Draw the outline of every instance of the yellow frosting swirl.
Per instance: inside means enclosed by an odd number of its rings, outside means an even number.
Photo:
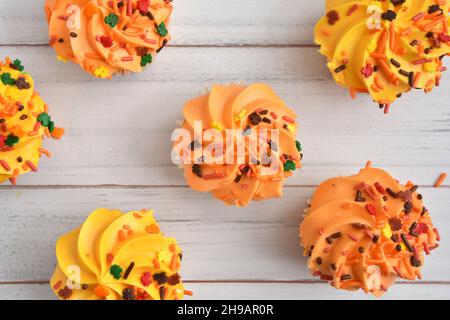
[[[79,64],[86,71],[99,78],[110,78],[115,72],[139,72],[147,65],[151,63],[154,55],[162,50],[170,39],[167,28],[172,10],[171,1],[160,0],[47,0],[45,6],[49,27],[50,45],[54,47],[61,61],[72,61]]]
[[[57,267],[50,281],[50,285],[57,296],[62,299],[81,300],[122,300],[175,300],[182,299],[185,293],[179,273],[182,254],[175,239],[166,237],[161,233],[158,225],[153,216],[153,211],[135,211],[124,214],[118,210],[98,209],[92,213],[80,227],[60,237],[56,244]]]
[[[315,30],[315,40],[321,47],[320,52],[327,57],[329,68],[335,81],[340,85],[349,88],[353,98],[357,92],[369,93],[373,99],[388,111],[390,104],[404,93],[414,88],[423,89],[427,93],[440,84],[441,72],[446,70],[442,63],[442,57],[450,53],[450,42],[448,13],[450,6],[450,1],[441,1],[439,5],[435,0],[390,0],[382,1],[360,0],[326,0],[326,14],[317,24]]]
[[[234,129],[237,136],[253,132],[259,135],[260,129],[275,130],[279,132],[278,143],[268,140],[268,148],[267,155],[270,155],[274,170],[269,174],[265,171],[267,163],[261,154],[257,155],[251,152],[248,143],[245,149],[245,159],[241,162],[237,161],[236,154],[233,163],[217,164],[204,160],[200,163],[194,163],[195,149],[202,147],[206,151],[216,142],[203,140],[200,146],[196,140],[189,141],[189,145],[184,147],[193,150],[192,163],[184,164],[184,171],[187,182],[194,190],[204,192],[211,192],[215,197],[229,205],[246,206],[252,200],[261,200],[282,196],[282,189],[285,179],[291,176],[296,169],[301,167],[301,144],[295,139],[297,130],[296,114],[282,101],[267,84],[254,84],[249,86],[233,85],[226,86],[214,85],[208,94],[189,101],[184,107],[183,112],[185,120],[183,126],[195,138],[194,126],[196,121],[201,121],[204,130],[214,129],[221,134],[226,142],[226,129]],[[230,145],[222,144],[223,151],[236,148],[237,140],[236,135]]]
[[[0,62],[0,184],[9,179],[12,184],[16,184],[16,179],[19,175],[32,171],[37,171],[40,157],[44,154],[50,157],[50,153],[46,149],[42,148],[42,142],[44,135],[60,138],[65,130],[55,127],[48,113],[48,107],[37,92],[34,91],[34,82],[32,78],[29,74],[23,72],[24,68],[19,60],[12,61],[7,57],[5,62]]]
[[[340,289],[355,290],[360,288],[377,296],[383,294],[394,282],[397,277],[410,280],[421,279],[420,271],[424,260],[424,253],[428,254],[438,246],[439,234],[433,225],[427,209],[423,206],[422,195],[417,193],[417,186],[410,182],[405,185],[400,184],[385,171],[368,166],[356,175],[347,177],[337,177],[324,182],[316,190],[304,220],[300,227],[301,244],[304,248],[304,255],[309,257],[308,265],[314,275],[319,276],[324,280],[330,281],[333,286]]]

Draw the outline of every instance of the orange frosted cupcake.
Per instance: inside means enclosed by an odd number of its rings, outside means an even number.
[[[146,66],[152,62],[153,57],[163,49],[170,39],[168,28],[169,18],[173,9],[171,1],[162,0],[46,0],[45,9],[49,26],[50,45],[54,48],[57,54],[58,60],[76,62],[87,72],[99,78],[110,78],[115,72],[140,72]]]
[[[233,85],[226,86],[215,85],[208,94],[199,97],[188,102],[183,109],[184,121],[182,128],[184,134],[188,137],[181,142],[177,141],[175,154],[181,156],[185,177],[190,187],[196,191],[211,192],[213,196],[229,205],[246,206],[251,200],[263,200],[282,196],[282,191],[285,180],[301,167],[302,150],[300,143],[296,140],[297,126],[296,115],[275,93],[267,84],[254,84],[249,86]]]
[[[0,62],[0,184],[8,180],[15,185],[18,176],[30,172],[37,172],[41,156],[44,155],[50,157],[52,155],[42,146],[44,137],[52,137],[56,139],[60,139],[65,131],[61,128],[57,128],[54,123],[49,114],[48,106],[42,99],[39,94],[35,91],[33,78],[28,74],[24,72],[24,67],[19,59],[12,61],[7,57],[4,62]]]
[[[309,257],[308,265],[314,275],[331,283],[335,288],[350,290],[360,289],[378,296],[382,295],[398,278],[409,280],[421,279],[421,269],[424,263],[424,254],[428,255],[433,249],[437,248],[440,237],[423,202],[422,195],[418,193],[418,187],[410,182],[404,186],[383,170],[374,168],[369,165],[354,176],[333,178],[324,182],[318,187],[306,212],[305,218],[300,227],[301,244],[304,249],[304,255]]]

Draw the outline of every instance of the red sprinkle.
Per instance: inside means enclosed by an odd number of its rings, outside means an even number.
[[[114,258],[114,255],[110,253],[108,254],[107,255],[107,263],[110,264],[111,264]]]
[[[142,13],[147,13],[149,9],[149,5],[148,0],[139,0],[137,4],[137,7],[141,14]]]
[[[122,57],[121,60],[122,61],[126,62],[131,61],[135,60],[134,59],[132,56],[128,56],[126,57]]]
[[[277,119],[278,117],[278,115],[274,112],[272,112],[269,114],[273,117],[271,118]]]
[[[102,36],[98,39],[105,48],[109,48],[113,46],[113,39],[108,36]]]
[[[427,243],[425,242],[424,241],[423,246],[424,250],[427,256],[428,255],[430,254],[430,251]]]
[[[29,168],[34,172],[37,172],[38,170],[37,168],[31,161],[27,160],[26,163]]]
[[[10,171],[11,169],[7,162],[4,160],[0,160],[0,164],[6,171]]]
[[[62,281],[61,280],[57,282],[56,282],[53,287],[54,290],[58,290],[61,286],[62,285]]]
[[[432,62],[432,59],[421,59],[413,61],[412,60],[412,64],[416,65],[423,64],[427,63]]]
[[[386,194],[385,189],[381,186],[379,182],[377,182],[374,184],[376,189],[377,189],[377,191],[384,195]]]
[[[355,12],[359,7],[358,3],[357,5],[356,3],[355,5],[351,7],[347,13],[347,16],[350,16],[354,14]]]
[[[145,286],[149,286],[152,282],[152,276],[150,272],[144,272],[141,277],[141,283]]]
[[[330,281],[332,281],[333,280],[333,276],[327,275],[323,275],[323,273],[320,277],[321,280]]]
[[[295,123],[295,120],[288,116],[284,116],[281,118],[287,122],[291,123]]]
[[[221,179],[225,177],[225,174],[223,173],[216,173],[214,174],[205,175],[204,174],[203,179],[208,180]]]
[[[370,214],[374,216],[377,214],[377,211],[375,206],[371,204],[366,204],[366,206],[365,207],[369,214]]]
[[[349,238],[355,242],[359,242],[359,240],[356,236],[351,233],[349,233],[347,234]]]
[[[434,233],[436,234],[437,240],[437,241],[441,241],[441,238],[439,232],[437,228],[433,228]]]

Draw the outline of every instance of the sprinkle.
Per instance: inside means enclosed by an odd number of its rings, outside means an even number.
[[[439,232],[437,228],[433,228],[434,234],[435,232],[437,239],[436,237],[437,241],[441,241],[441,238]]]
[[[347,16],[351,16],[356,12],[359,7],[359,4],[356,4],[352,6],[347,13]]]
[[[10,171],[11,169],[7,162],[4,160],[0,160],[0,164],[6,171]]]
[[[355,242],[359,242],[359,240],[356,236],[351,233],[348,233],[347,235],[351,240]]]
[[[26,164],[30,169],[31,170],[34,172],[37,172],[38,171],[37,167],[30,161],[28,160],[25,162]]]
[[[121,278],[121,274],[123,271],[123,270],[119,265],[115,264],[110,267],[110,274],[115,278],[113,279],[120,280]]]
[[[184,290],[184,294],[188,296],[193,296],[194,293],[192,291],[188,290]]]
[[[447,177],[448,176],[447,173],[441,173],[441,174],[435,183],[434,186],[436,188],[440,187],[443,184]]]
[[[371,215],[375,216],[377,213],[376,207],[374,205],[370,204],[366,204],[365,207],[368,213]]]
[[[339,73],[345,70],[346,69],[346,65],[344,65],[346,64],[342,65],[335,69],[335,73]]]
[[[409,242],[406,235],[403,233],[402,232],[401,237],[402,239],[408,250],[408,251],[413,252],[414,252],[413,248]]]
[[[123,277],[125,280],[128,279],[129,276],[133,269],[135,265],[135,262],[131,262],[127,269],[126,270],[123,276]]]
[[[141,277],[141,282],[143,286],[149,286],[152,282],[152,277],[150,272],[144,272]]]

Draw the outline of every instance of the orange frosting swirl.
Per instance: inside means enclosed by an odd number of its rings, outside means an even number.
[[[417,186],[410,182],[405,185],[400,184],[385,171],[368,166],[356,175],[347,177],[337,177],[326,181],[319,186],[314,195],[304,220],[300,227],[301,244],[304,248],[304,255],[309,257],[308,265],[314,275],[330,282],[336,288],[350,290],[362,289],[377,296],[382,295],[394,282],[398,278],[413,280],[420,277],[425,255],[438,246],[439,233],[433,226],[428,210],[423,206],[422,195],[417,193]]]
[[[139,72],[147,65],[151,63],[154,55],[162,50],[170,39],[167,28],[170,16],[173,8],[170,1],[160,0],[46,0],[45,9],[49,25],[50,44],[56,50],[59,60],[65,61],[69,60],[79,64],[86,71],[99,78],[110,78],[115,72]]]
[[[183,128],[189,131],[193,140],[188,142],[184,147],[193,151],[192,161],[183,164],[185,176],[188,183],[194,190],[204,192],[211,192],[213,196],[229,205],[244,206],[248,205],[251,200],[262,200],[282,196],[282,190],[285,179],[293,174],[296,169],[301,167],[301,144],[295,139],[297,130],[296,114],[289,108],[285,104],[267,84],[254,84],[249,86],[234,85],[224,86],[215,84],[209,93],[188,102],[183,109],[184,121]],[[243,161],[237,161],[236,156],[231,163],[219,164],[207,161],[204,155],[199,164],[194,161],[195,151],[201,147],[206,150],[212,146],[215,142],[203,140],[201,144],[195,139],[194,125],[200,120],[204,129],[213,129],[225,138],[226,132],[232,130],[235,134],[234,139],[220,146],[227,151],[237,149],[238,136],[248,136],[254,133],[258,134],[264,129],[277,131],[278,135],[278,143],[273,142],[273,135],[263,142],[267,147],[267,151],[254,154],[247,143],[245,147],[245,156]],[[266,155],[270,157],[271,161],[262,161]],[[269,174],[267,166],[272,166],[272,170]]]
[[[330,71],[338,85],[349,88],[353,99],[357,92],[368,93],[387,112],[391,103],[411,89],[422,89],[427,93],[440,83],[441,73],[446,70],[442,62],[442,57],[450,53],[449,12],[450,5],[449,1],[421,0],[390,1],[352,0],[326,0],[326,15],[321,18],[315,28],[315,42],[321,46],[320,52],[327,57]]]

